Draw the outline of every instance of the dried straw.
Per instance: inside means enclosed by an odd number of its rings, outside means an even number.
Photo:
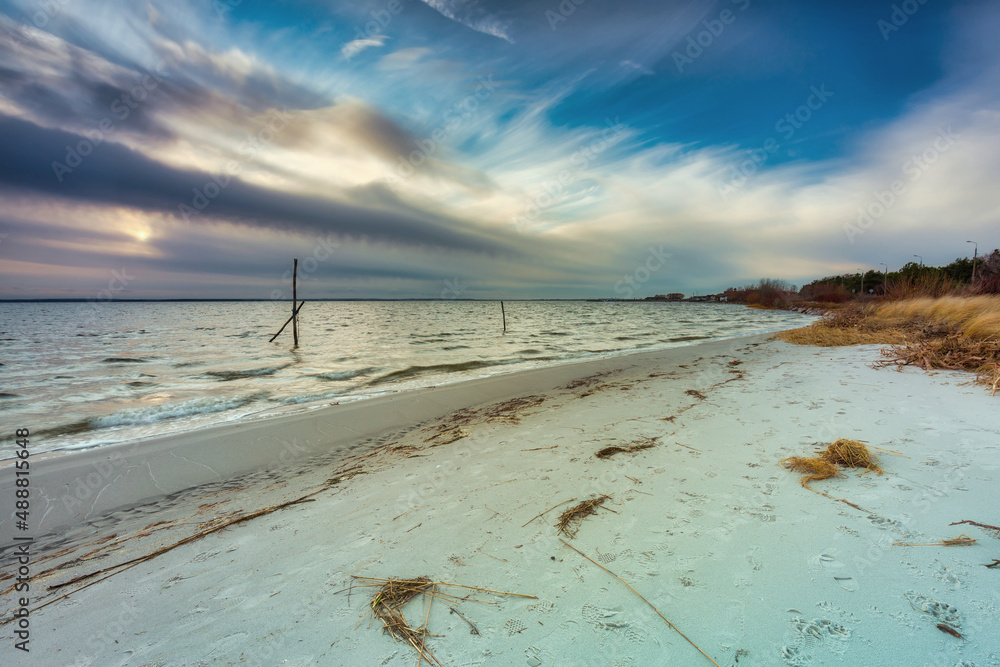
[[[971,546],[977,543],[978,540],[971,537],[965,534],[962,534],[955,538],[946,539],[927,543],[893,543],[893,546],[943,546],[947,547],[966,546]]]
[[[583,519],[591,515],[596,513],[596,508],[600,507],[605,502],[612,497],[606,494],[583,501],[567,510],[560,515],[559,520],[556,525],[558,529],[557,533],[566,535],[572,539],[576,534]]]
[[[373,598],[371,605],[371,614],[383,622],[383,630],[396,639],[400,639],[408,643],[418,652],[421,661],[425,659],[436,664],[441,664],[430,651],[425,644],[426,626],[418,630],[410,626],[403,615],[401,609],[405,604],[415,597],[427,594],[432,600],[434,596],[434,585],[427,576],[423,576],[411,579],[390,579],[383,584]]]
[[[781,465],[791,470],[805,474],[800,481],[803,487],[812,490],[808,484],[813,481],[831,478],[840,475],[840,466],[863,468],[867,471],[873,471],[881,475],[884,471],[879,465],[876,457],[871,453],[866,445],[856,440],[839,439],[822,450],[817,450],[818,457],[790,457],[781,461]]]
[[[804,474],[799,483],[804,487],[811,490],[809,483],[813,481],[831,478],[840,475],[838,465],[820,457],[802,457],[794,456],[781,460],[781,465],[790,470]]]
[[[876,457],[871,453],[866,445],[856,440],[838,439],[824,450],[816,452],[825,460],[835,464],[858,468],[864,468],[880,475],[885,472],[879,465]]]

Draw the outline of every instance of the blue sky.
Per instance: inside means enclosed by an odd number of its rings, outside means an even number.
[[[861,268],[898,267],[920,254],[929,265],[968,255],[970,238],[987,251],[999,245],[1000,201],[993,194],[1000,172],[1000,7],[990,2],[811,3],[753,0],[663,2],[423,0],[351,2],[0,0],[0,298],[287,297],[284,275],[293,256],[302,262],[305,295],[323,297],[557,298],[644,296],[667,292],[707,293],[770,276],[800,283]]]

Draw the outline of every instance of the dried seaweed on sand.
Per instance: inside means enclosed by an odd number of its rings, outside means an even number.
[[[838,439],[818,454],[825,460],[835,464],[858,468],[864,468],[880,475],[884,473],[875,456],[869,450],[867,446],[857,440]]]
[[[840,475],[839,465],[820,457],[801,457],[795,456],[781,460],[781,465],[790,470],[804,474],[799,483],[804,487],[811,490],[809,484],[813,481],[831,478]]]
[[[610,495],[604,494],[581,502],[562,513],[556,525],[558,534],[564,534],[571,538],[575,536],[583,519],[595,513],[600,506],[612,497]]]
[[[408,624],[400,609],[412,599],[421,595],[429,595],[428,606],[434,595],[434,585],[427,576],[423,576],[412,579],[389,579],[380,588],[372,600],[371,607],[371,614],[383,622],[383,630],[395,639],[399,639],[409,644],[417,651],[421,658],[439,665],[441,664],[425,645],[426,628],[414,628]]]
[[[418,653],[421,661],[426,660],[430,663],[442,665],[425,644],[425,637],[431,636],[427,629],[427,621],[433,599],[440,599],[452,604],[459,604],[470,599],[469,596],[461,597],[441,591],[437,588],[443,586],[457,587],[473,591],[537,599],[534,595],[505,592],[453,583],[431,581],[427,575],[413,578],[385,579],[353,575],[354,579],[363,581],[365,585],[378,587],[370,606],[372,616],[382,621],[384,631],[394,638],[410,644]],[[423,627],[415,628],[408,623],[402,612],[403,605],[420,596],[427,596],[428,606]],[[475,629],[475,625],[461,617]]]
[[[839,439],[822,450],[817,450],[818,456],[810,457],[790,457],[781,461],[781,465],[791,470],[805,474],[800,481],[802,486],[811,490],[809,482],[840,476],[840,466],[863,468],[867,471],[873,471],[879,474],[883,474],[883,470],[879,465],[876,457],[871,453],[866,445],[856,440]]]
[[[620,453],[632,453],[646,449],[652,448],[658,444],[659,437],[650,438],[648,437],[643,437],[624,447],[618,446],[612,446],[604,448],[595,453],[596,458],[605,459]]]
[[[465,409],[457,411],[448,418],[423,430],[432,434],[423,440],[433,446],[449,444],[470,435],[465,427],[488,423],[519,424],[524,411],[540,406],[546,400],[544,396],[528,395],[493,404],[477,409]]]
[[[707,396],[701,392],[693,389],[685,390],[685,394],[689,395],[698,399],[703,400],[707,398]]]

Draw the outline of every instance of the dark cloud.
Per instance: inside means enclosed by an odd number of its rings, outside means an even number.
[[[0,116],[0,185],[16,190],[28,190],[39,194],[95,204],[118,205],[183,217],[182,205],[189,207],[189,220],[197,223],[203,219],[218,218],[254,227],[335,235],[351,239],[491,254],[513,254],[517,252],[513,244],[503,239],[462,228],[464,223],[427,214],[404,214],[389,210],[357,207],[322,198],[291,194],[255,187],[234,177],[225,188],[217,188],[210,173],[167,167],[123,146],[106,141],[98,145],[74,167],[73,150],[93,146],[86,137],[62,131],[46,129],[19,119]],[[68,164],[73,170],[63,174],[61,183],[54,170],[54,163]],[[198,199],[196,192],[204,192],[218,190],[219,194],[211,201]],[[195,207],[207,202],[201,213]]]

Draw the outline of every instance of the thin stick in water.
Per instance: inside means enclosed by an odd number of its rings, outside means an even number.
[[[293,338],[294,346],[298,347],[297,305],[297,266],[298,260],[296,257],[293,261],[293,307],[292,311],[293,325]]]
[[[505,302],[501,301],[501,308],[503,320],[503,333],[506,333],[506,321],[505,314],[504,303]]]
[[[303,305],[304,307],[305,300],[298,305],[298,308],[293,315],[289,317],[279,330],[268,342],[273,342],[284,329],[288,325],[301,309]]]

